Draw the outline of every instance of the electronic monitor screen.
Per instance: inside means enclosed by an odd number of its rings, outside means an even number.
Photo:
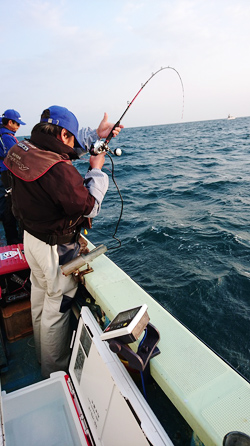
[[[136,326],[147,311],[147,304],[142,304],[144,305],[140,306],[120,312],[106,328],[101,336],[101,340],[113,339],[111,338],[123,336],[130,334]]]

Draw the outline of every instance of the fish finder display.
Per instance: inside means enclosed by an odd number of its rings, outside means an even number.
[[[141,306],[136,308],[135,308],[121,312],[117,315],[114,319],[105,330],[104,332],[105,332],[118,329],[124,327],[128,326],[142,307]]]
[[[146,304],[130,309],[120,312],[105,329],[101,336],[101,340],[109,340],[113,338],[122,338],[123,341],[132,342],[137,339],[145,328],[149,320],[147,309],[148,308]]]

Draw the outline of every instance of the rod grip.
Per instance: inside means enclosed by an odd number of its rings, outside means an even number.
[[[113,131],[115,128],[120,126],[120,118],[114,125],[111,131],[107,137],[105,141],[105,144],[108,144],[113,137]]]

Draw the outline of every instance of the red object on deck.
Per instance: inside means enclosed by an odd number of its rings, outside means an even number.
[[[0,275],[2,275],[22,270],[28,269],[30,267],[29,266],[26,260],[23,249],[23,244],[18,244],[16,245],[12,245],[1,247],[0,248]]]

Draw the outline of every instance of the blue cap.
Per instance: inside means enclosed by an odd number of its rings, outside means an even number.
[[[79,143],[78,138],[78,130],[79,126],[78,121],[74,114],[67,109],[67,108],[59,106],[52,106],[47,109],[50,111],[50,117],[48,118],[41,118],[40,122],[47,122],[61,127],[64,128],[74,135],[75,141],[75,147],[78,147],[83,148],[83,146]]]
[[[21,116],[16,110],[12,109],[8,109],[3,113],[2,118],[4,118],[17,122],[17,123],[22,125],[26,125],[27,124],[22,121],[21,120]]]

